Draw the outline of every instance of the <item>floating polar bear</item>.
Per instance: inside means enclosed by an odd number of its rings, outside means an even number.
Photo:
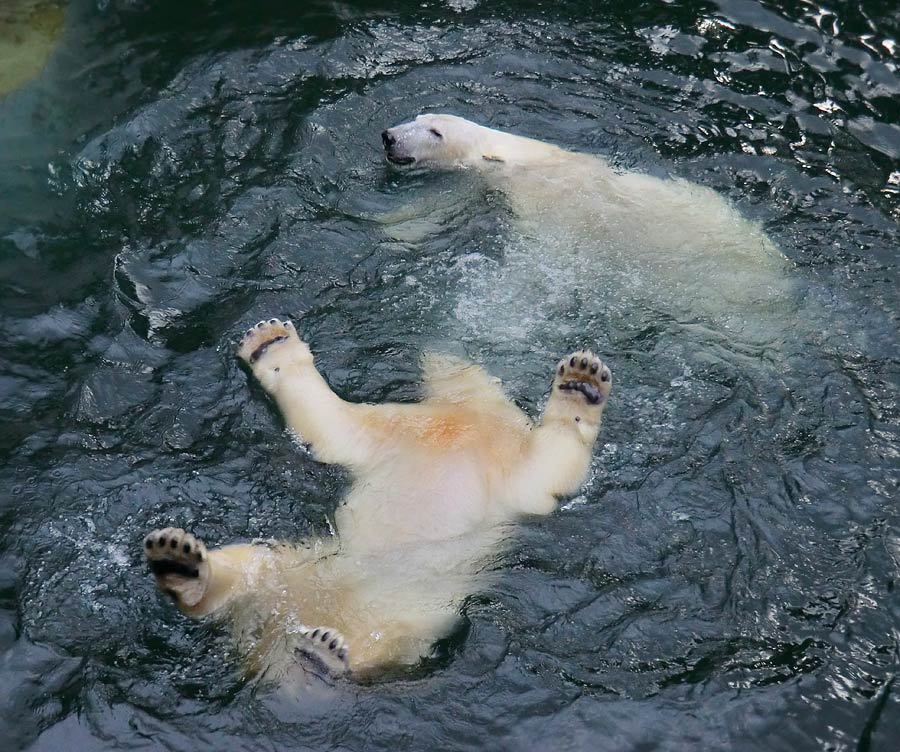
[[[477,586],[481,571],[509,533],[509,523],[526,514],[548,514],[556,508],[556,496],[574,493],[585,479],[611,383],[611,371],[589,351],[577,351],[557,364],[552,390],[539,425],[533,425],[481,368],[447,356],[428,355],[423,360],[425,399],[419,404],[351,404],[336,396],[315,368],[311,352],[290,323],[272,319],[248,331],[237,352],[279,406],[290,429],[311,447],[318,460],[348,466],[355,479],[351,491],[335,513],[337,537],[292,544],[240,544],[209,550],[191,534],[176,528],[157,529],[144,538],[145,553],[157,583],[189,617],[216,614],[231,617],[240,648],[248,655],[251,670],[263,670],[276,677],[291,666],[297,653],[318,658],[331,672],[361,675],[391,664],[409,665],[428,655],[433,643],[452,629],[462,599]]]
[[[645,297],[670,306],[676,314],[742,312],[754,304],[768,305],[787,293],[786,259],[758,225],[741,216],[730,203],[712,190],[678,178],[664,179],[642,173],[617,171],[600,157],[568,151],[551,144],[494,130],[453,115],[428,114],[384,131],[382,137],[387,159],[396,165],[474,169],[506,197],[517,219],[517,230],[532,254],[563,263],[583,263],[579,273],[592,285],[620,291],[614,298]],[[533,265],[522,270],[526,279],[538,275],[543,268]]]

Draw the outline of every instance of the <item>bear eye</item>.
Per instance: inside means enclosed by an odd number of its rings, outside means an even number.
[[[439,139],[443,138],[442,134],[437,130],[433,128],[429,128],[430,133],[431,133]]]

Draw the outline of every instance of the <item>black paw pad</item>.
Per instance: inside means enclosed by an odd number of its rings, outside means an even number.
[[[249,357],[249,363],[254,363],[262,357],[267,349],[272,345],[287,339],[287,335],[279,335],[261,344],[253,351]]]
[[[169,559],[150,560],[149,565],[151,570],[155,576],[159,577],[171,574],[177,574],[185,577],[194,578],[199,577],[199,570],[185,563]]]
[[[562,383],[558,386],[561,391],[572,392],[579,392],[584,395],[589,404],[598,404],[603,398],[599,390],[588,382],[575,380]]]

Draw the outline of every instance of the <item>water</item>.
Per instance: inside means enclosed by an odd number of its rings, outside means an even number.
[[[896,678],[900,656],[898,477],[897,223],[900,218],[900,14],[893,3],[652,3],[404,2],[377,3],[105,2],[71,1],[58,45],[41,76],[0,101],[0,410],[3,415],[0,524],[0,647],[3,651],[0,730],[12,749],[466,749],[470,748],[892,750],[900,737]],[[232,358],[238,332],[267,314],[294,317],[337,393],[357,401],[410,400],[417,394],[416,356],[429,346],[464,354],[485,364],[527,411],[539,409],[556,357],[585,342],[604,354],[617,379],[591,480],[557,515],[525,524],[518,542],[498,563],[500,578],[465,604],[465,623],[425,666],[366,687],[338,684],[297,700],[243,677],[223,631],[184,620],[154,590],[138,549],[145,531],[174,521],[213,543],[324,532],[347,477],[312,461],[285,436],[277,412]],[[425,110],[448,112],[606,157],[625,168],[675,174],[720,191],[766,228],[791,262],[790,290],[777,310],[720,318],[625,295],[615,276],[592,276],[597,250],[529,255],[507,204],[469,173],[406,174],[384,165],[379,131]]]

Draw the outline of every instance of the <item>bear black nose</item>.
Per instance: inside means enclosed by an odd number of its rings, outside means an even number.
[[[396,138],[387,130],[384,130],[381,135],[385,150],[386,149],[390,149],[396,142]]]

